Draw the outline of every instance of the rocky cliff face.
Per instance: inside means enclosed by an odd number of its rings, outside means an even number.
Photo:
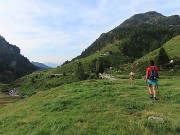
[[[0,36],[0,82],[6,82],[4,83],[10,82],[17,78],[32,72],[36,70],[36,67],[32,64],[31,63],[28,59],[20,54],[20,50],[17,46],[10,44],[5,39],[3,36]]]

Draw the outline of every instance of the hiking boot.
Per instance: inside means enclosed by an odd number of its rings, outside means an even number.
[[[156,97],[153,98],[155,102],[157,99]]]
[[[150,99],[153,99],[153,94],[150,94]]]

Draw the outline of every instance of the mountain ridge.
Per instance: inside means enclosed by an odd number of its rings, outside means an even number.
[[[143,23],[146,24],[158,25],[167,26],[179,25],[180,24],[180,20],[179,15],[177,15],[165,16],[159,13],[154,11],[152,11],[148,12],[139,14],[136,14],[131,17],[123,22],[120,26],[121,27],[129,27],[131,26],[143,24]],[[165,23],[166,22],[168,23]]]
[[[126,20],[118,26],[106,33],[102,33],[99,38],[98,38],[88,47],[78,56],[71,60],[75,60],[77,59],[86,57],[95,53],[100,50],[107,45],[114,42],[122,40],[126,40],[129,38],[136,38],[138,37],[133,37],[133,33],[137,33],[136,35],[138,34],[142,37],[144,35],[140,35],[142,32],[143,30],[145,33],[142,34],[153,35],[150,37],[154,38],[153,40],[158,38],[159,35],[161,35],[161,38],[156,42],[162,42],[162,43],[158,43],[159,45],[154,48],[155,49],[159,47],[164,43],[169,40],[173,37],[179,34],[180,34],[180,17],[177,15],[173,15],[168,17],[154,11],[151,11],[149,12],[137,14],[133,16]],[[158,34],[153,36],[155,29],[158,29],[159,33]],[[150,50],[144,50],[144,52],[150,52]],[[151,45],[152,47],[151,43],[152,41],[148,43],[150,47]],[[164,40],[163,43],[160,39]],[[139,33],[136,32],[137,31],[139,31]],[[166,39],[166,40],[163,39],[167,38]],[[149,30],[149,33],[146,32],[148,32]],[[163,31],[165,32],[160,32]]]
[[[29,58],[27,58],[20,54],[20,48],[15,45],[13,45],[6,41],[4,37],[2,36],[0,36],[0,70],[0,82],[2,82],[7,83],[12,81],[22,76],[30,73],[36,70],[36,67],[32,65],[28,59]]]
[[[62,64],[59,64],[51,62],[46,62],[42,63],[50,67],[55,68],[61,65]]]
[[[41,69],[39,70],[46,70],[51,68],[53,67],[50,67],[44,64],[45,63],[36,62],[32,61],[31,63],[39,68]]]

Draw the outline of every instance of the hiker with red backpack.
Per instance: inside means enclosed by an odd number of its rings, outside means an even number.
[[[158,68],[154,66],[154,62],[155,61],[151,60],[150,59],[149,66],[146,70],[146,82],[148,85],[149,92],[150,94],[150,98],[156,100],[157,100],[156,92],[158,85],[158,76],[159,78],[158,72]]]

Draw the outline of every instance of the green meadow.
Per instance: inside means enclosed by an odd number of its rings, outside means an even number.
[[[160,79],[158,91],[159,91],[158,100],[154,101],[150,99],[147,86],[143,79],[135,79],[135,86],[131,86],[128,79],[119,79],[116,81],[102,80],[89,80],[67,84],[45,91],[39,91],[34,95],[25,99],[22,99],[11,104],[8,104],[4,107],[0,108],[0,134],[5,135],[79,135],[122,135],[167,135],[176,135],[180,134],[180,86],[179,79]],[[149,116],[162,117],[165,122],[151,121],[147,120]]]

